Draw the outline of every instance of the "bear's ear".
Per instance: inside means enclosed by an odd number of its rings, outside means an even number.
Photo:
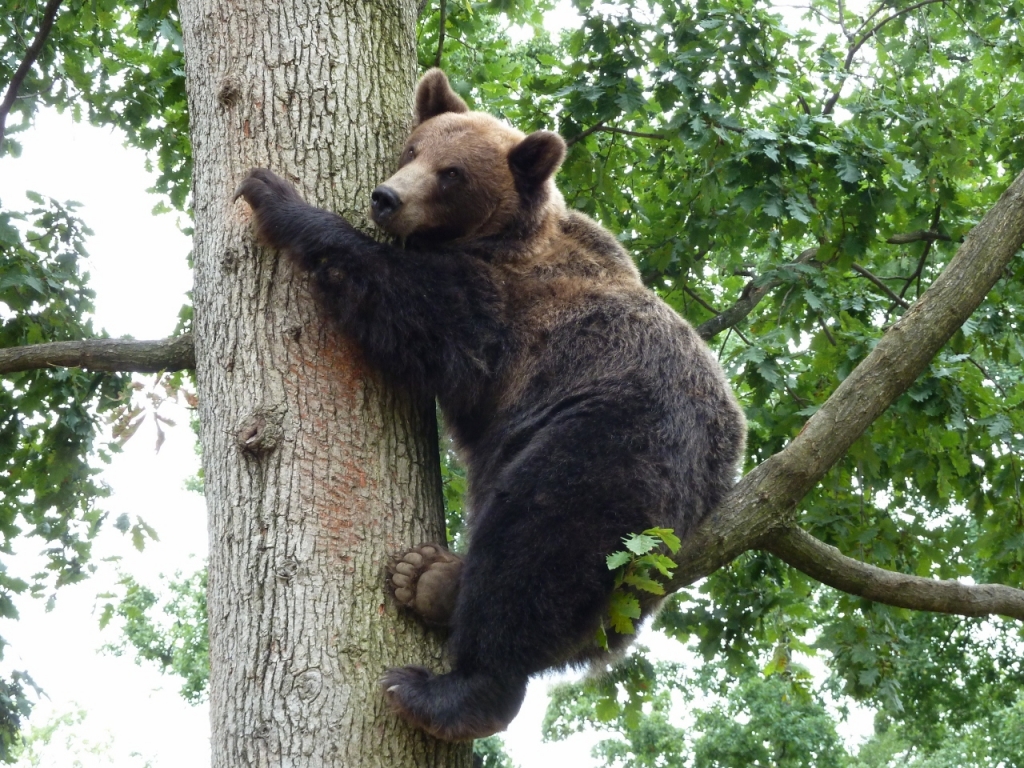
[[[510,151],[508,161],[510,168],[522,191],[529,192],[535,191],[551,177],[561,164],[566,152],[566,143],[557,133],[541,130],[530,134]]]
[[[462,113],[469,111],[467,105],[452,89],[444,72],[436,68],[432,68],[425,73],[418,84],[415,97],[416,119],[416,126],[433,117],[447,112]]]

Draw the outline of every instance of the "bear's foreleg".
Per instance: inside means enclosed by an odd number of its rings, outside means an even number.
[[[356,342],[373,365],[399,383],[432,396],[440,396],[456,409],[472,407],[486,383],[495,373],[508,344],[502,296],[487,264],[462,252],[406,251],[374,240],[352,228],[342,217],[306,204],[290,184],[266,169],[253,169],[237,188],[236,197],[244,197],[252,208],[256,233],[261,241],[288,254],[302,268],[310,272],[322,305],[344,332]]]

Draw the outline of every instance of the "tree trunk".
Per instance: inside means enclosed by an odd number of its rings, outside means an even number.
[[[306,279],[275,253],[253,246],[247,207],[232,201],[233,190],[250,166],[266,166],[293,180],[308,201],[362,222],[372,188],[390,173],[409,128],[415,67],[415,0],[327,0],[318,4],[181,0],[195,174],[195,352],[211,545],[209,569],[210,689],[213,766],[469,766],[469,746],[440,743],[407,727],[385,709],[378,681],[385,667],[408,663],[441,664],[441,644],[395,612],[383,590],[383,567],[390,552],[424,540],[444,540],[433,402],[416,402],[383,386],[347,342],[325,326],[311,299]]]

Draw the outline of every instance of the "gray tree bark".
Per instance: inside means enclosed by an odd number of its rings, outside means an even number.
[[[389,174],[409,129],[415,68],[415,0],[324,0],[319,3],[209,0],[181,0],[194,162],[195,256],[195,354],[211,544],[209,569],[210,689],[213,768],[241,766],[469,766],[469,746],[443,744],[405,726],[385,708],[378,681],[387,666],[415,663],[441,666],[441,643],[395,613],[383,590],[383,567],[390,552],[420,541],[444,539],[433,402],[414,402],[382,385],[347,342],[325,326],[310,297],[307,280],[286,259],[253,244],[246,206],[232,201],[232,192],[249,167],[266,166],[294,181],[308,201],[362,222],[372,188]]]

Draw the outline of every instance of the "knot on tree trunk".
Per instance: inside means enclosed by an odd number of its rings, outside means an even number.
[[[263,455],[272,451],[277,447],[283,435],[283,409],[279,407],[259,407],[243,418],[236,429],[235,436],[237,445],[244,453],[255,456]]]

